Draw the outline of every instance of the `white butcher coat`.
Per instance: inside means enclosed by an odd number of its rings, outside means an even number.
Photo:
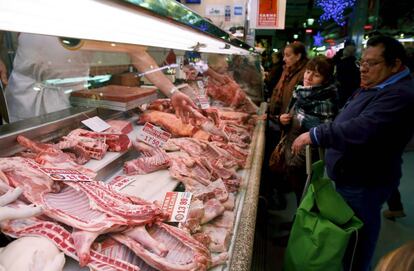
[[[92,53],[85,51],[74,51],[66,49],[61,45],[57,37],[48,36],[33,34],[21,33],[18,38],[18,46],[13,65],[13,69],[5,93],[7,103],[11,122],[60,110],[70,107],[69,99],[70,91],[75,90],[83,89],[85,82],[80,82],[57,86],[52,86],[43,82],[48,79],[60,79],[74,77],[89,76],[89,68],[92,58]]]

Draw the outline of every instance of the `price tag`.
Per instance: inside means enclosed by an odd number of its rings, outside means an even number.
[[[144,126],[142,128],[138,133],[137,138],[154,147],[161,147],[168,141],[171,136],[171,134],[154,125],[150,123],[146,122]]]
[[[201,109],[208,109],[210,107],[210,103],[208,97],[205,95],[200,95],[196,97],[198,98],[197,99]]]
[[[97,116],[90,118],[82,121],[82,123],[95,132],[101,132],[111,127],[109,124]]]
[[[204,85],[203,81],[199,80],[197,80],[197,84],[200,89],[204,89]]]
[[[169,217],[168,222],[185,222],[189,211],[192,193],[188,192],[167,192],[163,204],[162,209],[168,213]]]
[[[205,95],[205,86],[203,81],[201,80],[197,80],[196,83],[197,81],[197,85],[199,89],[199,94],[201,95]]]

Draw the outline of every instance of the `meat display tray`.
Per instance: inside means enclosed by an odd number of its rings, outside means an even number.
[[[104,87],[78,91],[71,93],[70,101],[74,105],[80,106],[95,107],[105,108],[120,111],[127,111],[145,103],[148,103],[157,98],[156,89],[155,87],[148,88],[132,87],[124,86],[110,85]]]

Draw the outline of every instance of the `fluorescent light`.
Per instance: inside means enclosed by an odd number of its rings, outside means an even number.
[[[9,31],[24,32],[85,39],[151,46],[184,50],[190,50],[199,43],[204,45],[198,49],[202,52],[228,54],[249,54],[248,50],[231,45],[224,49],[228,44],[221,40],[202,33],[190,28],[173,23],[169,20],[156,17],[114,1],[75,0],[67,1],[45,0],[19,0],[15,1],[5,0],[0,0],[0,29]]]
[[[398,41],[403,42],[414,42],[414,38],[402,38],[398,39]]]

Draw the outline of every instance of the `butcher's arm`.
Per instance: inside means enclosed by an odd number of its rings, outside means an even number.
[[[230,81],[229,76],[218,73],[211,68],[208,68],[204,73],[204,75],[209,76],[222,85],[223,85],[229,82]]]
[[[193,115],[194,109],[197,108],[193,101],[186,95],[180,92],[166,76],[160,71],[154,71],[156,72],[151,72],[145,75],[148,79],[150,81],[166,95],[166,96],[171,98],[171,102],[176,112],[176,115],[184,121],[184,123],[189,123],[189,116],[198,117]],[[132,63],[140,72],[145,72],[153,70],[159,67],[151,56],[144,50],[140,50],[138,51],[130,52]]]
[[[0,57],[0,80],[4,85],[8,84],[7,74],[7,70],[6,66]],[[3,42],[4,33],[1,30],[0,32],[0,49]]]
[[[180,92],[168,78],[160,71],[148,72],[158,68],[158,65],[146,50],[146,47],[142,46],[126,44],[117,44],[106,42],[87,40],[82,40],[80,45],[81,50],[101,51],[120,52],[124,52],[130,55],[132,63],[137,70],[142,73],[149,72],[145,76],[162,92],[167,96],[171,98],[171,102],[176,112],[176,115],[182,119],[185,123],[189,123],[189,117],[193,115],[193,109],[197,108],[193,101],[186,95]]]

